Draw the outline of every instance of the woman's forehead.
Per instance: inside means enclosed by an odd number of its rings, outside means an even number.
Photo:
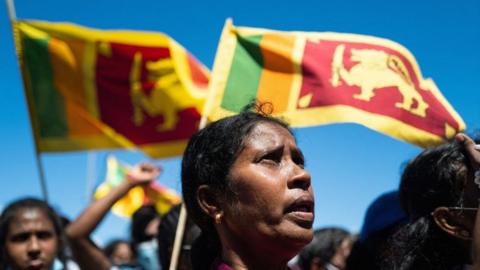
[[[264,121],[260,121],[252,129],[248,136],[246,141],[250,140],[261,139],[271,139],[275,138],[280,139],[290,139],[296,141],[294,137],[287,128],[276,123]]]
[[[27,208],[19,211],[17,213],[13,218],[10,224],[10,230],[12,231],[19,230],[23,230],[27,229],[31,227],[39,227],[44,228],[53,229],[53,223],[45,212],[40,209],[36,208]]]

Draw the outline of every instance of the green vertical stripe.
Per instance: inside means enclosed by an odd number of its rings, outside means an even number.
[[[32,92],[30,96],[33,100],[33,115],[36,119],[38,124],[39,132],[40,137],[65,137],[68,133],[68,129],[65,112],[63,98],[55,88],[53,81],[53,75],[52,68],[50,64],[50,56],[48,48],[48,39],[36,39],[24,37],[23,41],[24,59],[27,74]]]
[[[263,64],[263,60],[260,47],[261,35],[245,37],[238,35],[237,38],[237,42],[234,55],[222,101],[221,107],[234,112],[240,112],[245,105],[256,99],[257,92],[262,72]]]

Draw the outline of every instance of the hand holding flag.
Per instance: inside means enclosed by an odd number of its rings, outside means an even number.
[[[142,163],[140,164],[135,166],[127,172],[126,177],[128,181],[134,185],[144,185],[146,186],[156,179],[160,174],[162,170],[158,167],[152,164],[146,163]]]

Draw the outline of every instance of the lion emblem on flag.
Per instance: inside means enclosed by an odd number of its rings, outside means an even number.
[[[360,100],[369,101],[375,96],[375,91],[381,88],[392,87],[396,87],[404,99],[400,102],[395,103],[395,107],[405,110],[413,114],[421,117],[425,117],[428,106],[416,89],[405,65],[399,57],[380,50],[368,49],[351,49],[351,61],[356,63],[350,70],[346,69],[343,64],[343,57],[345,49],[345,45],[338,45],[334,53],[332,64],[332,73],[331,82],[332,86],[337,87],[343,82],[350,86],[355,86],[360,87],[361,92],[353,95],[353,97]]]
[[[158,61],[146,61],[146,70],[148,74],[148,81],[155,83],[150,94],[143,93],[141,75],[142,54],[138,51],[134,56],[130,76],[130,84],[133,108],[133,121],[136,126],[142,125],[145,121],[145,114],[151,117],[163,116],[164,121],[155,128],[159,132],[170,131],[175,129],[179,120],[177,115],[178,111],[184,108],[193,107],[198,108],[206,96],[206,93],[193,93],[184,86],[176,72],[174,64],[171,58],[156,60]]]

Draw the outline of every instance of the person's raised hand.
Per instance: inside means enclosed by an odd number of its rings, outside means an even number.
[[[148,184],[155,180],[159,175],[161,171],[160,168],[152,164],[148,163],[143,163],[135,165],[127,174],[127,177],[128,181],[134,185]]]
[[[468,136],[462,133],[460,133],[455,136],[456,141],[459,142],[463,144],[466,150],[470,160],[472,167],[477,171],[480,167],[480,145],[476,145],[474,141]]]

